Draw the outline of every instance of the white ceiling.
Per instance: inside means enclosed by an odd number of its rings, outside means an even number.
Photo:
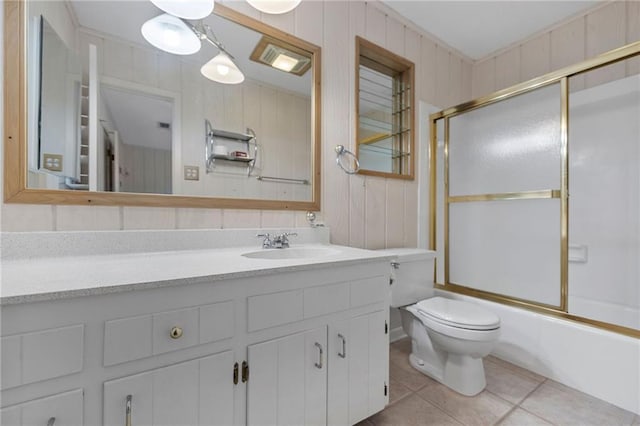
[[[595,6],[602,1],[553,0],[549,1],[480,1],[439,1],[381,0],[387,5],[423,29],[474,60],[480,59],[495,51],[506,47],[541,31],[546,28]]]
[[[170,100],[158,97],[148,96],[138,92],[131,92],[102,85],[101,90],[101,95],[108,110],[108,116],[114,123],[106,123],[105,127],[118,130],[120,139],[125,144],[157,149],[171,150],[171,129],[159,128],[159,122],[172,123],[172,112],[173,106]]]

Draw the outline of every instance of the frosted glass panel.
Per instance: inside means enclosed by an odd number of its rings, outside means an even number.
[[[527,200],[457,203],[450,205],[450,283],[556,306],[560,305],[560,202],[556,198],[542,200]]]
[[[582,78],[589,82],[598,81],[605,76],[611,76],[602,84],[574,92],[570,95],[569,148],[570,198],[569,221],[570,254],[569,271],[569,313],[633,328],[640,329],[640,123],[640,75],[616,79],[613,67],[605,67],[598,73],[588,73]],[[570,86],[578,86],[571,78]]]
[[[560,89],[558,83],[550,86],[531,92],[454,117],[450,119],[450,134],[449,153],[450,195],[464,195],[511,192],[548,189],[558,189],[560,185]]]

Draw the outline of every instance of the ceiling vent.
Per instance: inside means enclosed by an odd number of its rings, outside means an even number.
[[[310,53],[267,36],[263,36],[252,53],[250,59],[256,62],[270,66],[281,71],[300,76],[304,75],[311,67],[311,57]]]

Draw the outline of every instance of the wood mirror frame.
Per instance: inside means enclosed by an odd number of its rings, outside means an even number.
[[[320,210],[321,184],[320,160],[321,146],[321,48],[217,3],[214,13],[236,23],[297,46],[311,53],[313,57],[311,110],[312,122],[312,184],[312,201],[288,201],[175,195],[171,194],[144,194],[134,193],[39,189],[27,188],[27,150],[28,146],[27,131],[28,127],[26,73],[26,0],[6,0],[4,6],[4,203],[88,205],[135,206],[201,208],[261,209],[266,210]]]

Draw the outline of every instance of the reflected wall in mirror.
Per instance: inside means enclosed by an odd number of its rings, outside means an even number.
[[[356,41],[356,79],[357,155],[360,165],[359,173],[393,178],[414,179],[414,133],[413,128],[414,118],[414,63],[357,36]]]
[[[28,1],[16,6],[24,10],[26,30],[26,101],[28,114],[23,135],[26,143],[25,190],[55,190],[47,194],[63,203],[83,203],[217,207],[317,209],[319,205],[319,48],[217,4],[214,13],[199,21],[176,19],[181,29],[162,27],[162,41],[179,46],[188,39],[202,46],[193,54],[172,54],[151,44],[140,28],[164,14],[149,1],[70,1]],[[122,194],[116,199],[93,191],[144,194],[171,194],[183,196],[158,199]],[[236,65],[242,82],[228,85],[220,82],[236,71]],[[23,202],[41,202],[33,196]],[[230,62],[218,64],[220,57]]]

